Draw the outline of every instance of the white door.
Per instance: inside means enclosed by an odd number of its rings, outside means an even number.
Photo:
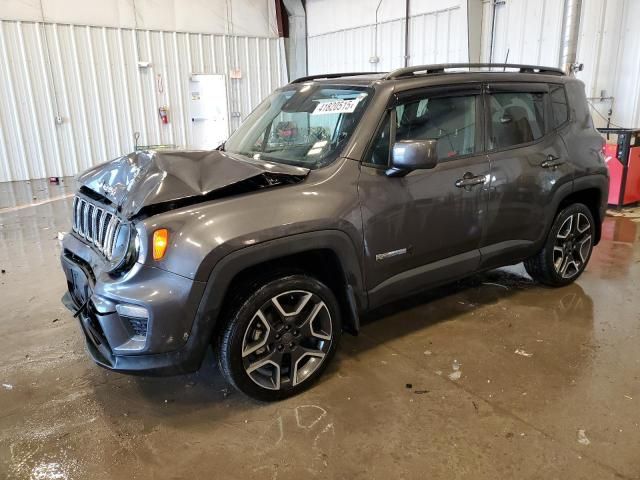
[[[191,76],[189,85],[190,91],[191,141],[190,147],[198,149],[214,149],[227,139],[229,134],[228,123],[228,108],[225,76],[218,74],[199,74]]]

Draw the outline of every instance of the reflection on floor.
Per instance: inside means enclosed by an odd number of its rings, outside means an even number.
[[[56,177],[58,181],[54,182],[49,179],[40,179],[28,181],[4,182],[0,182],[0,214],[4,210],[17,207],[20,208],[34,204],[42,204],[55,199],[59,199],[71,195],[76,188],[76,183],[73,177]]]
[[[360,337],[344,336],[340,352],[320,383],[302,396],[272,405],[250,401],[225,385],[209,358],[200,373],[172,378],[132,377],[103,371],[88,360],[76,320],[59,302],[66,286],[59,265],[57,232],[69,230],[71,197],[33,207],[0,211],[0,294],[0,478],[35,479],[182,478],[260,479],[307,478],[462,478],[485,479],[512,478],[638,478],[640,474],[640,295],[640,248],[638,223],[626,218],[606,218],[602,239],[586,272],[578,283],[561,289],[546,289],[532,283],[520,266],[490,272],[378,310],[365,317]],[[14,207],[42,199],[38,186],[53,198],[70,192],[70,181],[61,186],[33,183],[28,187],[1,188],[2,207]]]

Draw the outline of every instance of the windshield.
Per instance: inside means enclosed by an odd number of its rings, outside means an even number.
[[[284,163],[314,169],[327,165],[335,159],[351,135],[365,108],[369,94],[366,88],[302,84],[289,86],[275,92],[259,105],[233,134],[224,145],[224,150],[262,160]]]

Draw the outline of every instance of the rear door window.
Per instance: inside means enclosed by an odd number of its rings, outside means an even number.
[[[490,120],[489,149],[501,149],[529,143],[540,139],[545,133],[545,121],[544,106],[546,92],[523,92],[507,91],[503,92],[489,93],[488,98]]]

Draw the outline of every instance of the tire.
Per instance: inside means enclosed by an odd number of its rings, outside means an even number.
[[[333,292],[317,279],[303,274],[293,274],[280,277],[249,288],[229,312],[229,319],[218,338],[218,361],[221,372],[229,383],[248,396],[261,401],[276,401],[295,395],[310,387],[321,375],[336,351],[341,335],[341,322],[339,305]]]
[[[543,247],[537,254],[524,261],[524,265],[527,272],[535,281],[551,287],[560,287],[573,282],[582,274],[591,256],[595,229],[594,219],[588,207],[580,203],[576,203],[566,207],[558,213],[556,217]]]

